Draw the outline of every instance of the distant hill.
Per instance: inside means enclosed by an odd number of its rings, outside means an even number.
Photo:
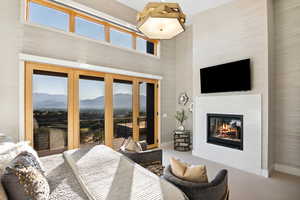
[[[33,105],[34,109],[65,109],[67,106],[67,96],[65,95],[54,95],[42,93],[34,93],[33,96]],[[117,94],[115,95],[114,96],[114,108],[119,109],[132,109],[132,96],[128,94]],[[102,108],[104,108],[104,98],[105,97],[101,96],[93,99],[89,99],[81,100],[80,103],[80,108],[83,109],[99,109],[99,105],[102,105]],[[144,112],[146,109],[146,96],[141,96],[140,101],[141,107]]]

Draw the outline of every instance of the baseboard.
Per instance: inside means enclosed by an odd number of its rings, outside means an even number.
[[[260,175],[266,178],[269,178],[270,176],[270,170],[266,169],[261,169],[261,171]]]
[[[275,164],[275,170],[281,172],[297,176],[300,176],[300,168],[286,165],[282,164]]]

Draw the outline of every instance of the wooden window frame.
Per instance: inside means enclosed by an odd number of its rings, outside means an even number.
[[[136,38],[140,37],[150,42],[154,43],[154,56],[157,56],[159,41],[157,40],[150,39],[142,35],[124,28],[105,21],[100,20],[95,17],[89,15],[81,12],[74,9],[65,7],[61,5],[59,5],[53,2],[50,2],[46,0],[25,0],[26,2],[26,11],[25,18],[26,22],[29,22],[30,2],[31,2],[50,8],[63,12],[69,15],[69,32],[74,33],[76,32],[75,22],[75,18],[78,17],[82,18],[88,21],[103,25],[104,25],[105,35],[105,41],[109,43],[110,43],[110,29],[112,28],[117,30],[123,32],[130,34],[132,38],[132,49],[136,50]],[[151,54],[146,52],[144,53],[148,54],[153,55]]]
[[[160,137],[159,124],[160,120],[159,115],[159,106],[160,100],[158,84],[159,84],[159,80],[136,77],[117,74],[108,73],[64,67],[54,65],[37,63],[35,62],[25,62],[25,114],[25,140],[30,141],[32,146],[34,141],[33,132],[33,115],[32,92],[33,91],[32,78],[34,70],[37,70],[53,72],[58,72],[68,74],[68,149],[80,148],[80,124],[79,101],[79,79],[80,75],[99,77],[104,78],[105,88],[105,145],[112,147],[113,145],[113,111],[113,82],[115,79],[132,81],[133,85],[132,91],[133,99],[133,139],[138,142],[139,138],[139,128],[137,119],[139,116],[139,83],[143,82],[155,84],[155,127],[154,144],[149,145],[148,148],[154,148],[158,147],[160,143],[159,139]]]

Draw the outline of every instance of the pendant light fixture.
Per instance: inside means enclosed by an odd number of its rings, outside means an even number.
[[[182,11],[178,3],[153,2],[148,3],[142,12],[138,13],[137,20],[138,23],[137,28],[146,36],[151,39],[171,39],[185,30],[184,23],[185,25],[186,17]]]

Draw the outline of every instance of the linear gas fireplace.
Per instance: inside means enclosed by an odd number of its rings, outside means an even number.
[[[241,115],[218,114],[207,114],[207,142],[210,143],[236,149],[243,150],[243,116]]]

